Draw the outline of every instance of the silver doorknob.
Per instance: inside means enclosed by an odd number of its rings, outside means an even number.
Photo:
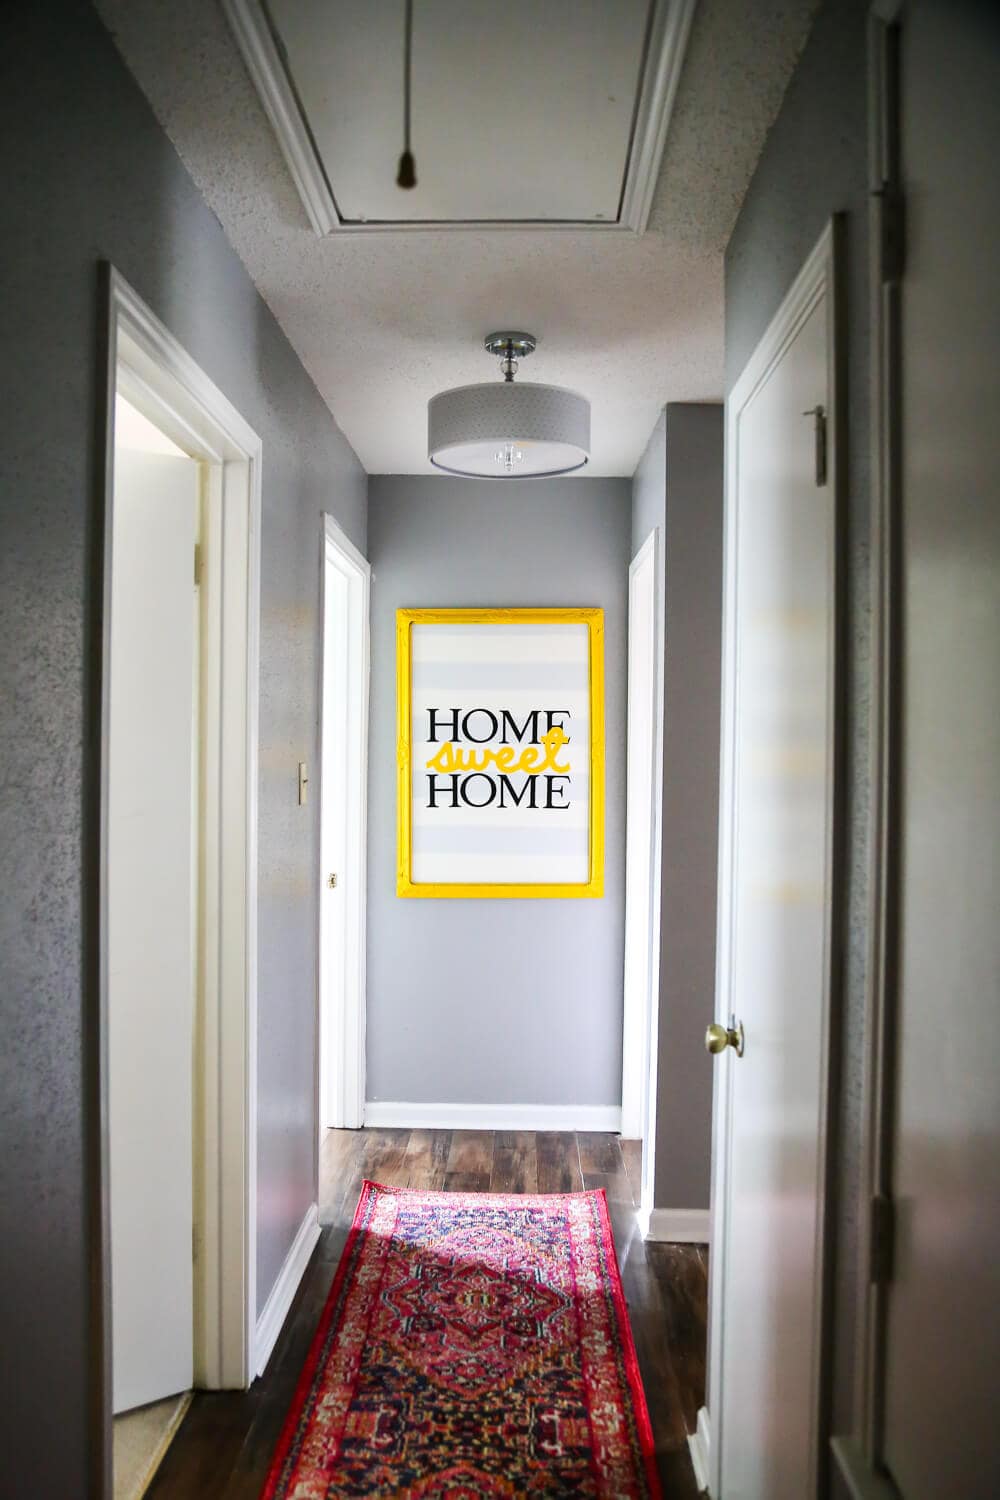
[[[705,1036],[705,1048],[711,1054],[716,1055],[724,1052],[727,1047],[731,1046],[740,1058],[744,1053],[744,1033],[742,1023],[738,1023],[732,1018],[728,1028],[718,1023],[712,1023],[707,1028]]]

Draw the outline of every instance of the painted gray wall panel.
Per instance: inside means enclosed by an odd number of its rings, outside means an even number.
[[[370,479],[369,550],[373,571],[371,720],[369,810],[368,1098],[389,1101],[615,1105],[620,1101],[624,886],[625,652],[631,489],[627,480],[565,478],[503,485],[450,478],[385,476]],[[401,900],[395,893],[396,825],[395,612],[400,606],[463,605],[601,605],[606,614],[607,738],[607,895],[597,900]]]
[[[886,1311],[885,1422],[882,1455],[900,1493],[911,1500],[1000,1494],[1000,1456],[994,1434],[1000,1323],[997,1294],[1000,1259],[1000,1083],[990,1038],[1000,1009],[1000,932],[996,921],[1000,829],[1000,435],[995,417],[1000,307],[996,262],[1000,215],[995,143],[1000,139],[1000,8],[986,0],[911,0],[902,19],[900,52],[903,190],[908,207],[907,258],[901,290],[900,573],[902,716],[898,740],[900,887],[892,1175],[897,1231]]]
[[[703,1032],[713,1014],[716,934],[719,722],[721,674],[721,590],[723,478],[723,424],[720,404],[670,404],[661,415],[633,479],[632,547],[635,553],[655,526],[659,526],[664,562],[655,608],[664,640],[664,733],[656,1163],[653,1204],[659,1208],[708,1209],[710,1192],[712,1068],[703,1047]]]
[[[663,816],[661,918],[661,985],[654,1204],[668,1208],[709,1208],[713,1067],[703,1043],[705,1028],[714,1014],[721,677],[723,462],[723,414],[721,405],[676,404],[666,406],[666,492]]]
[[[656,526],[661,528],[661,546],[663,541],[662,531],[665,521],[666,489],[666,413],[664,409],[660,414],[633,477],[632,486],[632,552],[633,558]],[[662,589],[657,602],[657,618],[663,620]]]
[[[710,1205],[712,1136],[712,1068],[702,1042],[715,1002],[715,905],[718,881],[718,750],[720,746],[721,612],[723,605],[723,407],[680,402],[663,410],[633,478],[633,554],[658,525],[665,559],[656,608],[664,638],[663,835],[660,900],[660,1016],[657,1052],[657,1161],[653,1205],[665,1209],[706,1209]]]
[[[762,154],[726,253],[726,379],[730,390],[832,213],[846,214],[847,478],[845,628],[845,755],[846,895],[842,942],[846,980],[839,1014],[842,1086],[835,1102],[836,1184],[833,1430],[851,1430],[862,1080],[862,1052],[867,954],[868,785],[868,722],[870,615],[868,549],[870,514],[869,433],[866,32],[867,0],[827,0],[820,13]]]
[[[85,1112],[82,971],[84,739],[95,723],[84,643],[92,537],[101,519],[93,488],[98,371],[98,261],[111,259],[262,436],[264,448],[260,756],[260,1301],[265,1298],[314,1190],[313,1078],[316,914],[316,805],[296,806],[296,762],[316,763],[319,512],[331,508],[359,546],[365,547],[366,481],[359,464],[179,161],[88,3],[7,6],[0,89],[0,131],[5,217],[0,278],[5,290],[0,409],[0,573],[0,761],[4,769],[0,824],[0,944],[3,953],[0,1148],[5,1351],[18,1373],[4,1405],[4,1482],[11,1494],[81,1496],[87,1443]]]

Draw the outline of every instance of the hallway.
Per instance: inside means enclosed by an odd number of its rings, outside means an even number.
[[[603,1188],[608,1196],[620,1267],[653,1428],[661,1481],[670,1500],[695,1500],[697,1493],[686,1438],[704,1401],[707,1259],[705,1247],[644,1242],[636,1230],[635,1209],[639,1199],[640,1143],[602,1134],[365,1129],[328,1131],[321,1146],[320,1173],[321,1238],[266,1373],[248,1392],[196,1393],[190,1410],[148,1493],[148,1500],[187,1500],[198,1494],[225,1500],[258,1500],[298,1377],[336,1269],[364,1178],[424,1190],[533,1193],[568,1192]]]
[[[667,1500],[994,1500],[1000,1489],[992,1400],[1000,1325],[1000,1074],[986,1044],[1000,995],[1000,426],[994,412],[1000,321],[1000,3],[976,0],[11,0],[1,66],[6,378],[0,465],[0,1228],[7,1391],[1,1500],[115,1500],[133,1463],[132,1500],[300,1500],[582,1493],[617,1500],[661,1479]],[[485,1359],[472,1396],[394,1332],[476,1343],[454,1308],[507,1306],[552,1281],[575,1315],[489,1322],[489,1340],[545,1338],[541,1389]],[[410,1251],[452,1298],[440,1314],[369,1265]],[[590,1368],[614,1353],[614,1396]]]

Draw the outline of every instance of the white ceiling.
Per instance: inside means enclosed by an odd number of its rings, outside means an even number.
[[[722,392],[722,254],[756,161],[817,7],[815,0],[699,0],[647,232],[640,237],[586,230],[430,231],[316,237],[219,7],[200,0],[96,0],[99,10],[188,169],[369,473],[434,473],[426,459],[426,402],[443,387],[492,378],[496,367],[481,350],[482,335],[499,326],[527,328],[540,342],[521,376],[582,390],[592,401],[592,475],[631,475],[664,402],[718,399]]]

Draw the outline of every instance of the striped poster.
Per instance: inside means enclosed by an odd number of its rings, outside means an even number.
[[[483,884],[577,884],[590,877],[590,635],[587,623],[533,621],[524,623],[413,623],[410,634],[411,756],[411,878],[414,883]]]

